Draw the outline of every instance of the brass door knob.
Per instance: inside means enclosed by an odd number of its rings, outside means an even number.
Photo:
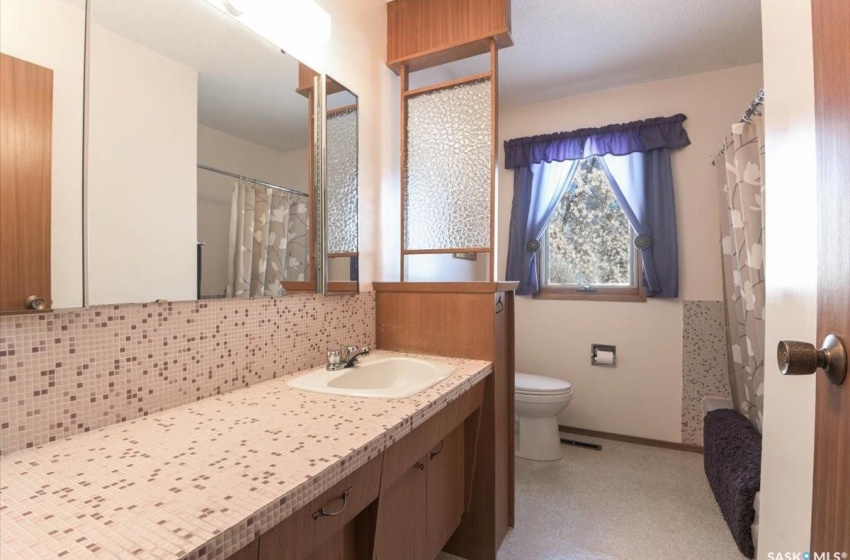
[[[47,309],[47,301],[43,298],[36,295],[32,295],[27,297],[24,303],[26,309],[39,311]]]
[[[780,371],[784,375],[806,375],[815,373],[819,367],[823,369],[829,381],[835,384],[841,384],[846,377],[847,365],[847,358],[845,346],[842,340],[837,336],[830,334],[825,338],[822,349],[818,349],[813,345],[808,343],[796,341],[780,341],[777,350],[777,359]]]

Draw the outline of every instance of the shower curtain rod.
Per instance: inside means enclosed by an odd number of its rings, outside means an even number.
[[[308,196],[307,193],[263,181],[240,175],[201,164],[196,165],[200,169],[246,181],[262,186],[292,194],[302,196]]]
[[[764,103],[764,89],[762,88],[758,92],[748,108],[743,115],[739,122],[749,122],[752,117]]]
[[[739,123],[749,123],[752,118],[763,105],[765,100],[764,89],[760,89],[739,121]],[[712,159],[712,165],[715,165],[714,160],[718,157],[725,154],[726,147],[724,144]]]

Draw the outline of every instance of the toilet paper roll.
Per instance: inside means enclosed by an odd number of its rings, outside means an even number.
[[[614,365],[615,361],[614,353],[610,351],[597,350],[596,355],[596,364],[605,365]]]

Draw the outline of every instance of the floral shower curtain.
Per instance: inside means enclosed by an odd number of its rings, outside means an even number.
[[[748,121],[732,125],[732,134],[726,138],[723,153],[715,160],[721,199],[721,239],[730,381],[735,408],[747,417],[761,432],[763,415],[765,336],[764,311],[765,297],[764,272],[764,176],[764,120],[763,105]]]
[[[235,186],[232,200],[227,297],[280,296],[284,294],[283,280],[303,279],[306,257],[306,203],[300,197],[271,188],[261,188],[241,179]]]

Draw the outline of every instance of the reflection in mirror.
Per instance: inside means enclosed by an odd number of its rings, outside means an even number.
[[[359,192],[358,163],[358,100],[356,95],[328,77],[326,89],[326,163],[327,167],[326,180],[327,205],[326,216],[328,279],[330,292],[358,292],[359,271],[358,232],[358,196]]]
[[[0,5],[0,117],[3,132],[0,136],[0,303],[0,313],[14,313],[45,309],[75,308],[83,305],[82,163],[85,24],[84,1],[42,0],[12,1],[3,0]]]
[[[278,296],[285,294],[285,282],[309,280],[308,231],[310,139],[309,100],[298,93],[298,61],[204,0],[171,0],[167,2],[140,2],[136,0],[91,0],[90,92],[88,198],[88,259],[90,304],[100,304],[224,297]]]

